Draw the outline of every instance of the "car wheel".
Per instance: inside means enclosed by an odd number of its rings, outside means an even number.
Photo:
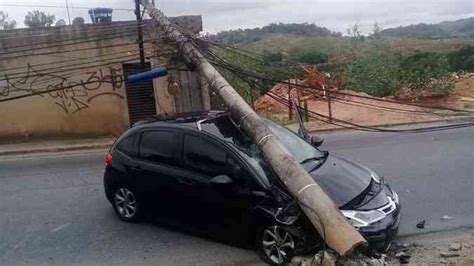
[[[143,213],[143,207],[141,202],[137,194],[133,190],[128,187],[124,186],[119,186],[114,190],[113,197],[113,205],[115,212],[119,219],[128,222],[138,222],[142,221]]]
[[[294,255],[296,247],[296,238],[291,228],[287,226],[277,225],[271,225],[262,228],[259,231],[256,238],[258,251],[265,262],[274,265],[279,265],[284,264],[289,262]]]

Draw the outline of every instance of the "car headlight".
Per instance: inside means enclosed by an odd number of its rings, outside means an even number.
[[[397,204],[399,204],[399,197],[397,193],[393,190],[391,190],[392,192],[392,197],[393,201]]]
[[[371,177],[376,183],[380,183],[381,181],[380,177],[373,171],[371,169],[370,173]]]
[[[376,210],[366,211],[358,211],[344,210],[340,210],[343,214],[354,227],[364,227],[381,220],[385,218],[386,215],[380,211]]]

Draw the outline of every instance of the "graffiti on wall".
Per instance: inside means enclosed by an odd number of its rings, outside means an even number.
[[[55,105],[68,114],[75,113],[89,107],[94,100],[103,96],[110,95],[123,99],[124,97],[121,90],[124,83],[124,79],[121,66],[112,66],[74,75],[62,75],[44,71],[38,71],[28,64],[26,73],[20,77],[13,77],[6,75],[0,81],[0,99],[5,99],[12,98],[23,95],[36,95],[40,97],[47,97],[51,99]],[[74,78],[79,75],[83,78],[80,79]],[[103,86],[107,84],[110,86]]]

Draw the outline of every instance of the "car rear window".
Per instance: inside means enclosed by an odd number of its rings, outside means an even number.
[[[178,165],[178,162],[174,156],[176,147],[174,139],[175,135],[174,132],[168,131],[146,131],[142,133],[139,151],[139,157],[146,160],[163,164],[174,166]]]
[[[137,135],[139,134],[131,134],[120,141],[117,146],[117,149],[127,155],[135,157],[137,156],[137,143],[136,145]]]

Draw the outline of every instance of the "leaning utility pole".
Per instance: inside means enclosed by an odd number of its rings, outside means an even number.
[[[179,31],[177,27],[170,22],[161,11],[157,9],[147,0],[141,0],[148,13],[156,25],[164,31],[166,36],[177,44],[186,61],[190,62],[208,82],[211,90],[219,96],[228,108],[234,119],[242,129],[260,147],[265,159],[298,202],[304,212],[328,245],[341,255],[350,255],[359,247],[366,244],[365,240],[354,227],[350,225],[334,203],[299,163],[292,156],[273,133],[265,124],[261,117],[257,114],[253,110],[233,88],[203,56],[188,38]]]
[[[143,27],[142,22],[142,18],[140,12],[140,0],[135,0],[135,12],[136,16],[137,26],[138,39],[137,39],[139,50],[140,60],[141,68],[143,69],[145,66],[145,59],[143,41],[143,30],[142,32]]]

